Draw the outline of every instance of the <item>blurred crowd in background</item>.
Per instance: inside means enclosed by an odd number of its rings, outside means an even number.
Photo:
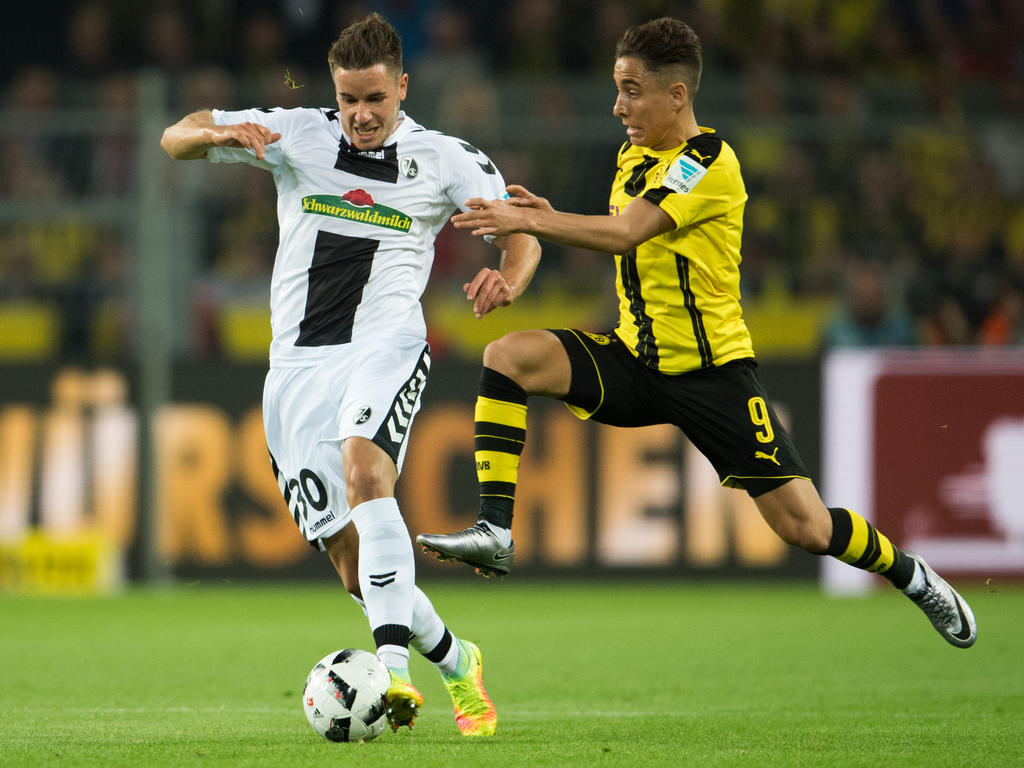
[[[667,13],[689,22],[705,42],[705,75],[695,106],[699,124],[717,128],[738,154],[749,194],[744,230],[743,296],[759,351],[812,354],[833,346],[1024,345],[1024,2],[1017,0],[508,0],[501,2],[277,0],[243,3],[232,0],[80,0],[21,5],[5,10],[0,125],[0,359],[70,356],[90,360],[119,359],[132,349],[134,284],[140,244],[133,236],[140,153],[162,151],[139,143],[139,75],[157,73],[166,86],[163,124],[203,107],[333,106],[325,52],[342,27],[373,9],[383,13],[402,33],[410,84],[406,110],[420,122],[471,141],[492,156],[509,182],[522,183],[560,209],[602,214],[623,129],[610,110],[616,93],[610,76],[615,42],[627,26]],[[195,356],[264,357],[269,282],[276,244],[275,195],[270,175],[247,167],[176,163],[166,195],[188,245],[178,256],[183,334],[178,352]],[[555,324],[607,329],[615,320],[609,258],[547,245],[522,325]],[[493,257],[488,246],[449,228],[440,236],[428,311],[436,314],[432,339],[436,351],[474,349],[458,340],[474,323],[459,294],[463,281]]]

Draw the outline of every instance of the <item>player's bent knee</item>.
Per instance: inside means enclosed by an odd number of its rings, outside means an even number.
[[[488,343],[484,350],[483,361],[484,366],[490,368],[514,379],[522,371],[525,345],[521,341],[523,334],[516,332],[501,337]]]
[[[554,334],[546,330],[531,330],[509,333],[488,344],[484,352],[483,363],[485,367],[496,371],[513,380],[531,394],[564,394],[567,389],[571,371],[568,357],[561,343]]]

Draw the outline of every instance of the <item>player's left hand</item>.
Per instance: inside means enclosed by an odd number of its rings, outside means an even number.
[[[473,308],[475,317],[479,319],[495,308],[509,305],[514,298],[513,287],[508,284],[499,270],[485,267],[480,270],[471,282],[465,283],[463,287],[466,293],[467,299],[474,302]]]

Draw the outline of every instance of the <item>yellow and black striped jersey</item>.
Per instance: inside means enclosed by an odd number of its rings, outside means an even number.
[[[626,143],[619,151],[617,172],[610,196],[610,214],[616,215],[638,196],[662,208],[675,222],[676,228],[642,243],[632,252],[615,256],[620,315],[616,333],[643,363],[664,373],[674,374],[721,365],[731,360],[754,357],[752,342],[741,313],[739,268],[743,210],[747,197],[736,154],[713,130],[701,127],[701,133],[680,146],[664,152]]]

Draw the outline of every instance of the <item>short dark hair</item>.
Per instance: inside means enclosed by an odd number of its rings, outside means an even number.
[[[699,87],[702,68],[702,47],[700,39],[690,26],[681,21],[667,16],[628,28],[617,44],[615,52],[616,58],[627,57],[640,59],[648,71],[655,73],[669,66],[680,66],[685,72],[685,83],[692,97]]]
[[[360,70],[383,63],[397,78],[403,71],[402,43],[400,37],[394,27],[379,14],[374,11],[363,19],[352,24],[343,30],[328,52],[328,61],[332,74],[336,68]]]

